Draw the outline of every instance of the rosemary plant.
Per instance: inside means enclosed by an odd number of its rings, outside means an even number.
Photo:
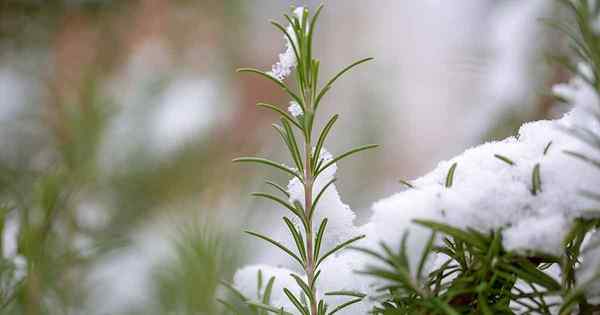
[[[288,56],[280,56],[280,61],[270,73],[250,68],[241,68],[238,72],[256,74],[271,81],[288,94],[292,101],[291,114],[277,106],[265,103],[257,103],[259,107],[271,110],[280,115],[280,125],[273,124],[274,129],[281,137],[288,150],[294,164],[293,168],[268,159],[253,157],[243,157],[232,160],[236,162],[252,162],[272,167],[298,179],[302,183],[304,190],[304,205],[297,201],[287,201],[283,198],[269,193],[256,193],[252,195],[268,199],[290,211],[291,215],[300,221],[299,227],[288,217],[282,218],[296,246],[293,250],[265,235],[253,232],[246,232],[279,248],[300,265],[304,273],[304,277],[292,274],[302,292],[300,296],[295,295],[289,288],[284,288],[284,293],[299,312],[305,315],[319,315],[332,314],[362,299],[363,295],[338,292],[337,295],[347,295],[355,299],[331,309],[319,295],[317,284],[320,273],[319,267],[328,257],[365,236],[357,236],[341,243],[326,252],[322,248],[322,241],[326,234],[327,218],[315,223],[314,216],[317,205],[324,192],[333,184],[334,179],[330,181],[318,192],[313,191],[315,182],[324,171],[342,159],[359,152],[376,147],[376,145],[367,145],[352,149],[331,159],[322,158],[323,146],[339,115],[332,116],[317,135],[315,131],[315,119],[324,98],[339,78],[354,67],[372,59],[366,58],[353,63],[336,74],[321,87],[319,87],[320,62],[313,57],[313,39],[315,28],[322,6],[319,6],[312,16],[306,8],[297,8],[294,15],[284,15],[290,27],[286,28],[277,22],[271,21],[274,26],[284,34],[288,44]],[[268,305],[268,297],[260,302],[250,302],[254,308],[267,312],[290,313],[281,307]],[[295,92],[284,80],[289,72],[293,72],[297,86]],[[286,196],[288,192],[281,186],[272,182],[267,182]],[[264,289],[270,292],[272,278]],[[334,291],[327,295],[336,295]]]

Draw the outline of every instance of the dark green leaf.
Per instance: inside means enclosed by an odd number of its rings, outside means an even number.
[[[290,250],[282,244],[266,236],[253,232],[249,231],[245,231],[246,233],[256,237],[264,240],[279,248],[293,258],[304,268],[304,264],[302,260],[295,254]]]
[[[363,235],[360,235],[360,236],[355,237],[341,243],[336,246],[332,249],[327,252],[318,260],[316,265],[315,268],[317,267],[329,256],[349,245],[367,236]]]
[[[240,162],[249,162],[261,164],[274,167],[287,173],[293,176],[299,178],[302,182],[303,180],[300,174],[299,174],[293,170],[285,166],[270,160],[262,158],[252,157],[241,157],[239,158],[234,159],[231,161],[235,163]]]
[[[316,173],[317,174],[316,176],[332,165],[336,163],[338,161],[344,158],[359,152],[370,149],[378,147],[378,145],[376,144],[370,144],[372,145],[367,145],[355,148],[344,153],[336,157],[319,168]]]

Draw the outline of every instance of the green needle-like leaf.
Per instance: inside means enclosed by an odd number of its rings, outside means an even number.
[[[494,157],[504,162],[509,165],[515,165],[514,161],[502,155],[498,154],[494,154]]]
[[[282,309],[284,308],[279,308],[262,303],[255,302],[249,301],[247,304],[254,307],[266,310],[266,311],[280,315],[295,315],[284,310]]]
[[[397,181],[400,181],[398,182],[408,187],[409,188],[413,189],[415,188],[413,184],[412,184],[406,180],[401,179]]]
[[[327,252],[317,261],[316,267],[318,267],[326,258],[340,250],[353,243],[357,241],[366,237],[365,235],[361,235],[356,237],[355,237],[343,242]]]
[[[549,141],[547,145],[545,147],[543,153],[544,155],[548,155],[546,154],[548,153],[551,146],[553,142],[551,141]]]
[[[294,278],[294,279],[298,285],[309,299],[311,303],[314,302],[310,287],[309,286],[306,282],[298,276],[294,274],[290,274],[290,276]]]
[[[222,299],[218,298],[215,300],[222,305],[230,312],[234,314],[239,315],[241,314],[232,304]]]
[[[357,298],[342,304],[333,309],[332,311],[327,314],[330,315],[331,315],[336,313],[341,310],[354,304],[362,301],[362,298]]]
[[[538,162],[534,167],[532,173],[532,187],[531,192],[533,195],[537,195],[538,193],[542,191],[541,184],[540,165]]]
[[[289,289],[285,288],[283,289],[285,294],[288,298],[300,312],[304,315],[310,315],[310,313],[308,309],[293,295]]]
[[[235,163],[240,162],[248,162],[261,164],[273,167],[283,171],[293,176],[299,178],[302,182],[303,180],[300,174],[299,174],[295,171],[285,166],[270,160],[262,158],[254,157],[241,157],[239,158],[234,159],[231,161]]]
[[[312,47],[313,37],[314,31],[316,27],[316,23],[320,15],[322,9],[324,5],[320,4],[317,8],[314,15],[313,15],[308,32],[308,37],[307,35],[308,43],[308,50],[307,48],[308,55],[308,59],[312,61]],[[313,82],[315,87],[317,82]]]
[[[302,125],[292,116],[291,115],[280,108],[274,105],[266,103],[257,103],[257,106],[271,110],[281,115],[287,121],[291,123],[299,129],[299,130],[304,131]]]
[[[314,250],[314,255],[313,255],[315,260],[318,260],[320,252],[322,241],[327,224],[328,220],[327,218],[324,218],[321,223],[318,229],[318,231],[316,235],[316,238]]]
[[[284,217],[283,219],[287,226],[292,236],[303,261],[304,264],[306,264],[307,254],[306,256],[306,251],[303,239],[301,234],[300,233],[293,224],[287,217]]]
[[[280,198],[270,194],[266,193],[253,193],[250,195],[257,197],[265,198],[273,201],[283,206],[289,210],[298,217],[305,226],[306,226],[306,218],[304,217],[304,213],[297,208],[291,205],[287,202]]]
[[[327,137],[331,129],[337,120],[339,116],[337,114],[333,116],[330,119],[323,128],[319,136],[316,147],[315,148],[314,155],[315,157],[313,161],[313,169],[317,169],[316,166],[319,161],[320,161],[321,153],[322,148]]]
[[[267,283],[267,284],[263,293],[262,303],[266,305],[269,305],[273,287],[276,277],[272,276],[274,277],[271,277]]]
[[[594,166],[595,167],[600,168],[600,160],[597,160],[586,156],[582,154],[577,152],[569,151],[565,150],[564,153],[571,156],[576,158],[582,161]]]
[[[268,181],[268,180],[264,182],[282,193],[287,197],[288,197],[289,199],[290,195],[285,188],[284,188],[280,185],[272,181]]]
[[[304,172],[305,165],[303,163],[301,154],[295,136],[294,132],[289,124],[286,120],[282,119],[281,121],[285,131],[285,135],[287,136],[287,141],[289,144],[290,153],[294,158],[294,160],[297,160],[297,166],[300,171],[300,173]],[[310,167],[307,164],[306,167]]]
[[[428,241],[424,249],[420,260],[418,265],[417,274],[417,279],[422,280],[423,278],[423,270],[427,261],[428,258],[431,253],[436,236],[436,232],[433,232]]]
[[[363,63],[373,60],[375,58],[366,58],[355,62],[345,68],[339,72],[327,82],[327,83],[321,91],[317,97],[316,101],[315,102],[315,109],[317,109],[319,105],[322,98],[335,82],[344,74],[353,68]]]
[[[457,228],[448,225],[427,220],[420,220],[416,219],[412,221],[420,225],[445,234],[453,237],[480,249],[486,249],[486,244],[479,239],[474,237],[469,233]]]
[[[358,292],[352,291],[332,291],[330,292],[326,292],[325,295],[328,296],[348,296],[353,297],[362,298],[366,297],[366,294]]]
[[[326,315],[327,307],[324,302],[325,301],[321,300],[318,305],[318,315]]]
[[[264,72],[257,69],[249,68],[241,68],[236,70],[238,71],[236,72],[245,73],[251,73],[259,75],[268,79],[275,83],[284,91],[297,102],[303,107],[302,103],[303,105],[302,99],[289,89],[286,84],[274,77]]]
[[[316,209],[317,205],[321,198],[324,194],[328,187],[329,187],[334,184],[337,179],[335,178],[333,178],[321,189],[313,202],[313,203],[309,212],[308,218],[309,222],[311,220]]]
[[[299,257],[295,254],[289,249],[282,244],[266,236],[262,235],[261,234],[249,231],[244,231],[248,234],[264,240],[268,242],[277,247],[293,258],[304,268],[304,264],[301,258]]]
[[[292,158],[293,161],[297,168],[297,169],[301,171],[298,173],[302,173],[304,169],[302,161],[298,154],[297,149],[298,148],[294,148],[295,144],[291,142],[291,141],[290,137],[285,129],[275,124],[272,124],[272,126],[277,132],[288,149]],[[282,121],[284,121],[283,118]]]
[[[243,294],[238,290],[231,284],[225,281],[221,281],[220,283],[226,288],[243,302],[250,300]]]
[[[445,183],[445,187],[447,188],[451,188],[453,184],[454,176],[457,165],[456,161],[455,163],[452,164],[447,174]]]
[[[372,145],[367,145],[355,148],[344,153],[336,157],[319,168],[316,173],[317,174],[315,177],[317,176],[326,169],[337,162],[338,161],[344,158],[359,152],[378,147],[378,145],[376,144],[370,144]]]

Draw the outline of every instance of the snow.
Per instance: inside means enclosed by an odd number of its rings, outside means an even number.
[[[590,303],[595,304],[600,303],[600,281],[598,281],[600,276],[600,231],[596,230],[589,238],[587,243],[584,247],[581,266],[576,274],[578,283],[585,284],[585,290]]]
[[[292,115],[294,117],[298,117],[302,115],[303,115],[303,111],[300,105],[295,101],[291,101],[290,104],[289,108],[288,106],[288,110]]]
[[[286,44],[285,45],[285,51],[279,55],[279,61],[273,65],[271,71],[267,72],[270,75],[282,81],[291,74],[292,70],[297,66],[297,60],[292,43],[288,37],[284,36]],[[290,24],[286,29],[286,31],[296,47],[298,47],[296,36],[294,30]],[[297,7],[294,11],[294,15],[302,22],[305,11],[304,7]]]

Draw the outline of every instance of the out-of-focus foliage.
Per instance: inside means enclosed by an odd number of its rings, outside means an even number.
[[[221,310],[217,302],[218,292],[222,277],[231,272],[232,257],[226,242],[214,235],[208,228],[195,225],[189,225],[182,228],[174,243],[175,251],[175,257],[162,266],[158,266],[152,277],[155,284],[153,297],[154,302],[139,314],[220,314]]]
[[[107,92],[109,83],[125,57],[128,35],[118,25],[127,14],[142,6],[155,13],[151,3],[132,1],[9,1],[0,2],[0,70],[10,69],[5,73],[26,73],[27,83],[21,102],[14,106],[15,115],[3,117],[0,123],[0,141],[3,145],[0,155],[0,249],[0,312],[4,314],[103,314],[103,309],[91,309],[103,299],[113,300],[108,296],[98,296],[98,287],[103,286],[94,275],[107,259],[136,248],[131,236],[155,221],[156,214],[172,213],[173,217],[186,216],[189,208],[201,213],[198,227],[188,223],[172,244],[175,254],[160,263],[147,288],[130,287],[130,290],[149,291],[155,300],[151,311],[157,314],[176,312],[180,314],[215,314],[217,279],[227,276],[234,261],[229,255],[237,244],[220,242],[223,231],[214,225],[210,208],[214,206],[224,190],[226,178],[209,175],[230,165],[220,157],[228,151],[229,141],[212,142],[200,133],[166,158],[158,159],[143,150],[135,150],[115,171],[102,162],[117,153],[106,149],[108,136],[122,113],[132,105]],[[239,13],[238,1],[212,1],[199,3],[183,1],[177,4],[163,3],[173,15],[188,9],[200,19],[209,12],[222,14],[222,22]],[[166,90],[168,76],[145,92],[151,100],[154,92]],[[113,273],[105,282],[113,282],[137,270],[122,270],[123,274]],[[0,96],[0,106],[11,106],[9,94]],[[127,150],[117,146],[114,150]],[[123,86],[123,92],[131,87]]]

